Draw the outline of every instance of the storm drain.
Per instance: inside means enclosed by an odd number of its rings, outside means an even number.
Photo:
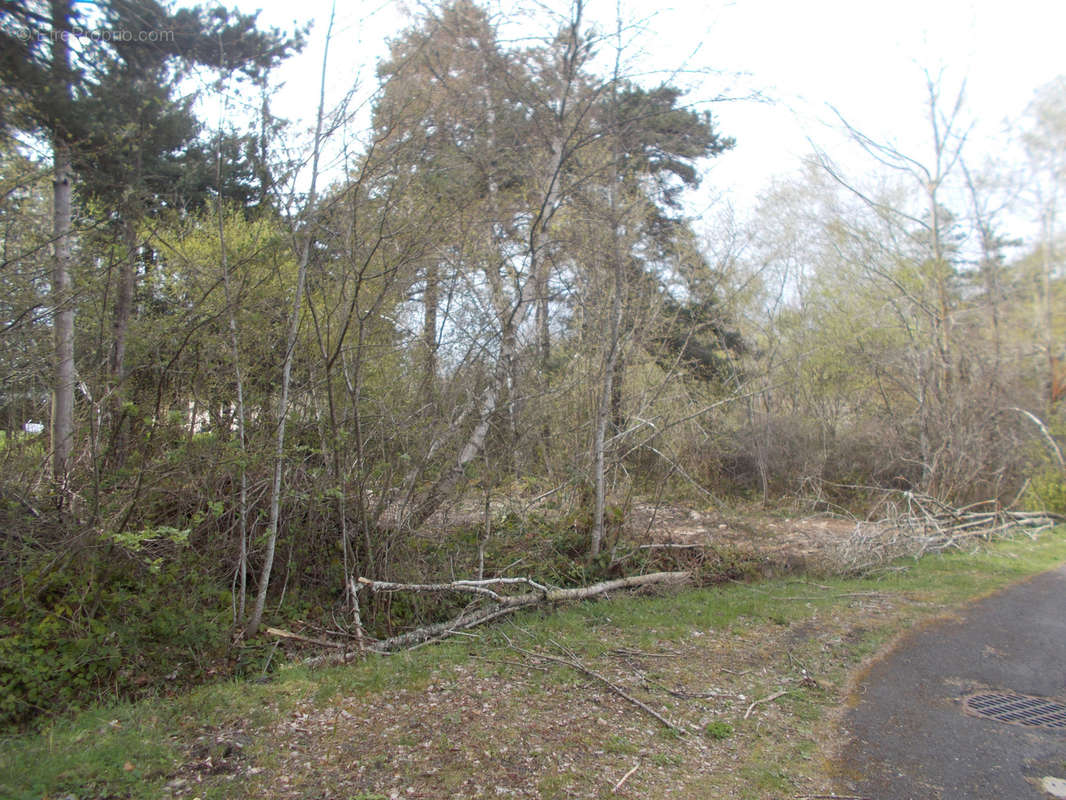
[[[966,697],[963,702],[964,708],[974,715],[1016,725],[1066,730],[1066,705],[1043,698],[1011,693],[997,692],[980,692]]]

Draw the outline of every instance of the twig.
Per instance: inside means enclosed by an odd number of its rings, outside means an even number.
[[[640,765],[636,764],[616,783],[612,789],[612,793],[617,793],[630,776],[631,776],[636,772]]]
[[[682,655],[679,653],[651,653],[634,649],[621,647],[615,648],[607,652],[612,655],[623,658],[627,657],[650,658],[677,658]]]
[[[812,581],[804,580],[793,580],[786,582],[789,584],[796,584],[813,586],[814,587],[825,590],[832,590],[833,587],[823,584],[816,583]]]
[[[642,710],[657,720],[666,727],[681,736],[687,735],[687,731],[678,725],[672,722],[640,700],[634,697],[605,677],[587,667],[574,657],[568,658],[530,650],[511,645],[513,649],[528,656],[553,662],[569,667],[587,676],[599,681],[611,691]]]
[[[493,659],[471,653],[469,657],[489,663],[504,664],[520,667],[526,669],[534,670],[544,672],[549,672],[547,668],[519,661],[504,659]]]
[[[744,719],[748,719],[757,705],[770,702],[790,693],[790,690],[781,690],[769,696],[756,700],[749,705],[743,717]]]

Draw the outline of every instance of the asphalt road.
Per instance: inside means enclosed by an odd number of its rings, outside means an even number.
[[[903,639],[893,651],[874,664],[856,688],[855,704],[843,723],[852,739],[842,752],[838,793],[848,796],[884,800],[1032,800],[1065,796],[1044,791],[1062,785],[1044,778],[1066,779],[1066,729],[1021,726],[966,714],[962,702],[969,694],[986,689],[1044,697],[1066,704],[1066,564],[974,603],[952,618],[923,627]]]

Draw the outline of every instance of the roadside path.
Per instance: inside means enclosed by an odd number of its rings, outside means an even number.
[[[854,689],[857,703],[843,721],[851,740],[840,756],[839,794],[879,800],[1035,800],[1051,797],[1066,798],[1066,727],[1021,726],[965,713],[964,699],[976,692],[989,691],[1037,696],[1066,706],[1066,568],[1065,564],[968,606],[956,616],[919,628],[873,666]]]

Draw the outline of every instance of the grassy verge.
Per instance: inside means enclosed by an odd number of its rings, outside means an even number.
[[[551,614],[531,613],[476,637],[346,667],[285,669],[269,684],[234,682],[205,687],[184,696],[109,707],[54,722],[40,732],[0,739],[0,796],[13,798],[180,797],[344,798],[437,797],[644,797],[657,796],[770,798],[829,792],[823,752],[833,735],[832,712],[842,702],[849,674],[889,639],[923,619],[1066,560],[1066,530],[1060,529],[1034,542],[1024,538],[994,544],[983,551],[930,557],[863,579],[784,579],[590,603]],[[681,737],[595,678],[559,663],[535,659],[530,652],[575,660],[688,732]]]

